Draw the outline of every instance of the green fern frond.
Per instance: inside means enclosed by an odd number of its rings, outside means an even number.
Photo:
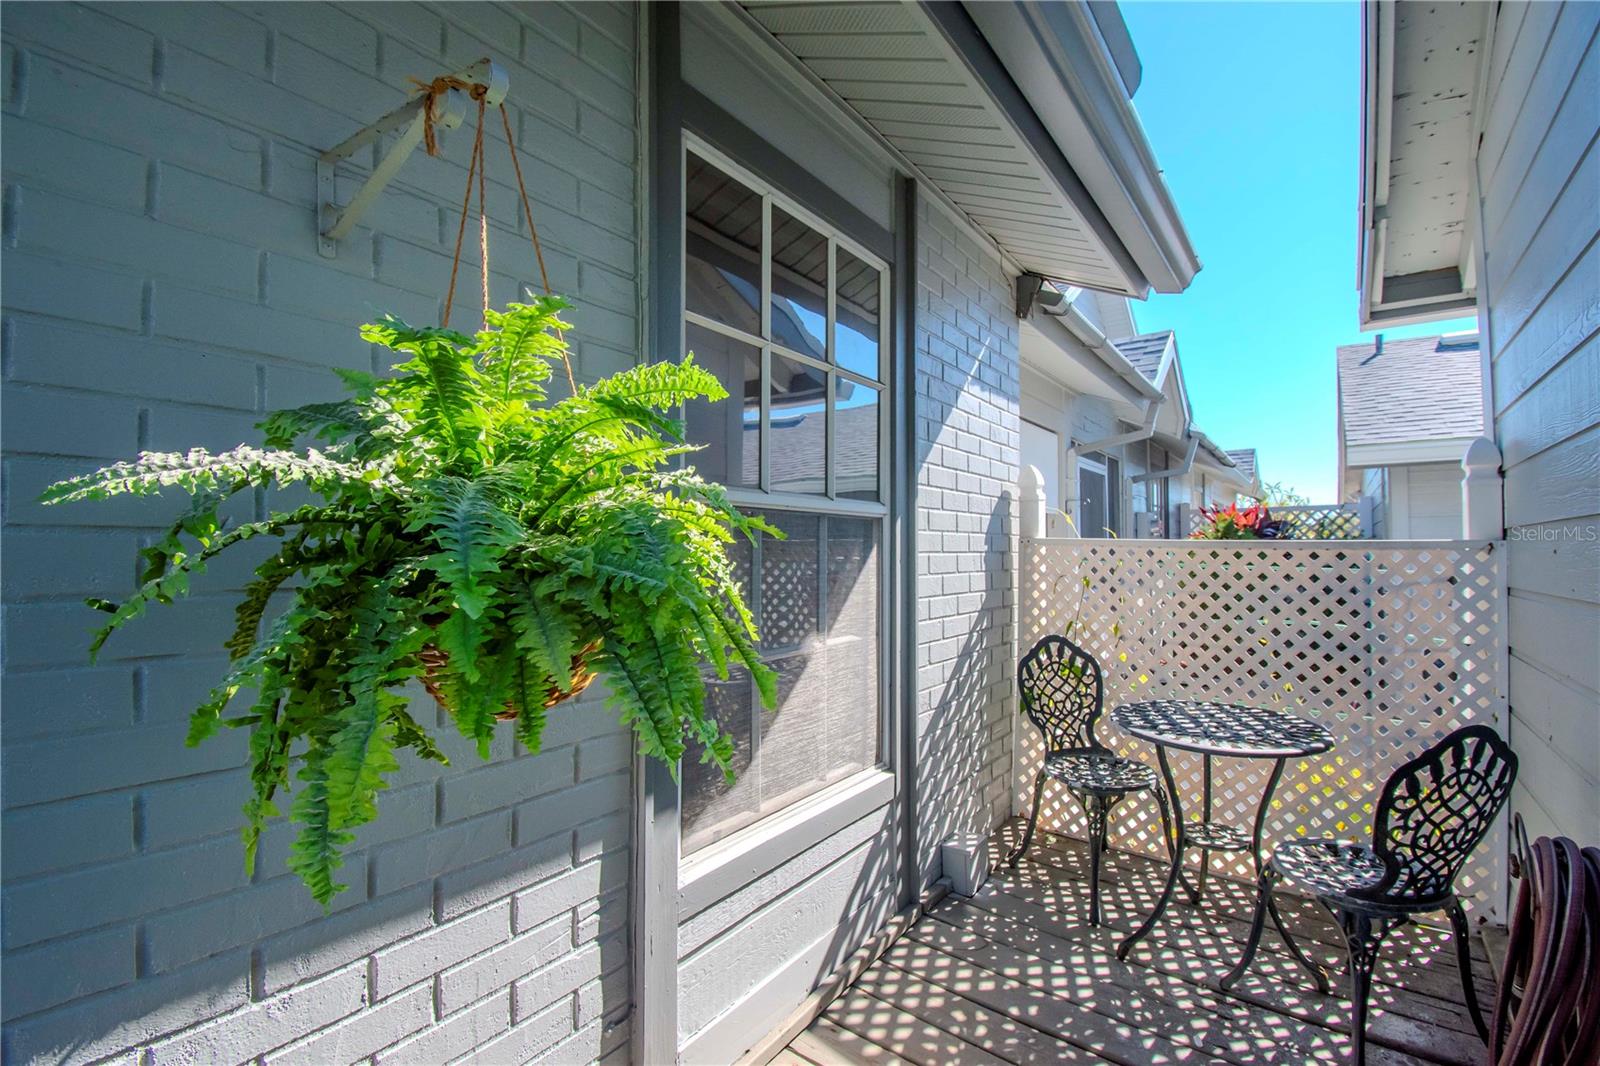
[[[301,555],[306,541],[303,534],[283,544],[277,552],[256,567],[256,578],[245,586],[243,597],[235,607],[235,629],[225,644],[231,660],[240,660],[255,646],[260,625],[271,598],[294,573],[309,561]]]
[[[273,412],[256,425],[263,433],[265,443],[270,447],[282,449],[292,448],[302,436],[311,435],[314,439],[335,443],[351,437],[367,435],[369,431],[363,409],[356,401],[345,400],[333,402],[311,404],[297,408]]]
[[[546,395],[541,385],[551,377],[551,360],[560,358],[566,346],[559,332],[570,327],[557,316],[571,305],[562,297],[536,297],[532,304],[510,303],[504,312],[489,309],[485,313],[486,329],[477,335],[480,366],[490,386],[491,394],[501,403],[541,403]]]
[[[488,476],[472,480],[448,476],[425,482],[408,529],[428,531],[439,550],[423,559],[423,565],[434,572],[451,587],[458,608],[476,619],[488,607],[489,576],[499,572],[501,559],[523,537],[523,530],[515,516],[502,509],[493,497],[494,483]]]
[[[472,357],[472,340],[457,332],[444,329],[411,327],[391,316],[378,325],[363,328],[363,337],[412,358],[395,366],[398,375],[377,385],[375,392],[395,405],[414,425],[418,434],[435,447],[447,470],[460,464],[474,465],[486,456],[487,398],[482,387],[482,376]]]
[[[530,668],[526,660],[519,658],[515,665],[515,684],[514,693],[518,711],[515,727],[515,733],[518,740],[530,754],[538,754],[541,750],[542,736],[546,722],[547,714],[544,702],[547,694],[544,690],[545,676],[542,671]]]
[[[197,527],[194,514],[179,523],[196,535],[204,550],[187,555],[176,540],[162,548],[158,562],[152,561],[144,573],[152,574],[132,596],[112,610],[113,619],[96,632],[90,647],[91,662],[114,631],[132,619],[142,616],[151,602],[169,604],[179,597],[187,594],[191,575],[204,572],[208,561],[234,545],[262,536],[281,536],[289,527],[311,521],[346,521],[349,515],[313,505],[263,521],[241,524],[216,536],[212,534],[218,528],[214,502]],[[241,644],[244,650],[232,656],[236,658],[249,648],[237,630],[228,643],[230,651]],[[255,610],[248,594],[239,610]]]
[[[516,645],[535,670],[564,691],[572,685],[572,661],[578,649],[578,638],[567,609],[558,601],[557,594],[563,584],[559,575],[552,575],[537,582],[520,582],[515,594],[507,598],[507,618],[515,635]]]
[[[324,742],[314,742],[305,754],[303,766],[298,776],[303,785],[295,796],[290,815],[291,821],[300,823],[301,829],[291,849],[287,864],[309,888],[314,898],[327,909],[336,894],[347,889],[348,885],[334,881],[334,875],[343,864],[342,848],[353,839],[352,834],[336,829],[332,823],[328,791],[327,750]]]
[[[436,762],[446,766],[450,765],[449,759],[437,746],[431,737],[410,714],[405,705],[393,708],[392,715],[395,726],[394,746],[398,748],[410,748],[421,758]]]
[[[628,651],[615,650],[608,646],[602,650],[600,658],[610,680],[608,701],[618,712],[622,722],[633,729],[639,740],[640,751],[667,764],[675,781],[678,773],[677,765],[684,751],[681,725],[658,680],[652,678],[646,664],[634,664]]]
[[[499,650],[490,648],[499,632],[499,619],[489,612],[476,617],[459,610],[453,612],[436,627],[434,635],[438,646],[448,657],[448,666],[439,680],[461,735],[475,741],[481,757],[487,758],[496,714],[505,701],[509,680],[504,668],[497,661]]]
[[[352,693],[353,701],[342,716],[346,724],[331,738],[326,764],[330,825],[337,829],[352,828],[369,822],[377,816],[376,794],[387,787],[386,776],[400,768],[393,754],[396,726],[387,715],[387,705],[397,698],[371,686],[363,686]]]
[[[645,363],[614,374],[585,390],[590,397],[618,400],[641,404],[660,410],[672,410],[691,400],[702,399],[718,401],[728,398],[727,391],[715,374],[695,363],[691,352],[678,363],[665,362]]]
[[[302,455],[285,451],[269,451],[243,445],[218,455],[198,448],[185,453],[144,452],[133,462],[118,462],[95,472],[55,483],[41,495],[40,502],[48,505],[107,498],[122,494],[149,495],[174,486],[192,495],[210,492],[239,483],[264,487],[305,482],[316,492],[335,496],[343,487],[391,488],[389,476],[381,466],[353,464],[334,460],[313,449]]]
[[[630,447],[605,452],[560,482],[538,507],[532,523],[536,529],[560,508],[572,506],[588,496],[609,491],[628,468],[647,468],[659,465],[674,457],[699,450],[697,446],[668,444],[659,440],[650,440]]]

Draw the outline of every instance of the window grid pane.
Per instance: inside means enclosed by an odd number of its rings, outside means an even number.
[[[743,244],[758,243],[758,273],[738,261],[736,275],[759,284],[733,288],[740,297],[709,306],[702,292],[688,291],[686,336],[721,356],[719,375],[735,397],[733,362],[741,362],[745,400],[741,428],[738,464],[724,464],[723,484],[746,487],[745,497],[780,493],[799,509],[757,511],[789,538],[764,537],[735,557],[735,568],[762,633],[760,653],[778,674],[779,705],[773,713],[762,708],[750,677],[732,672],[727,682],[707,677],[707,708],[735,741],[735,784],[727,785],[719,772],[687,759],[683,770],[683,854],[689,854],[843,778],[881,763],[883,599],[880,574],[883,519],[829,513],[830,501],[881,501],[883,294],[888,279],[883,269],[858,257],[830,234],[760,192],[757,234]],[[698,184],[735,200],[742,181],[692,154]],[[706,435],[732,416],[690,421],[690,441],[718,445]],[[744,318],[742,294],[752,288],[759,301]],[[740,199],[741,221],[758,217],[748,201]],[[701,275],[726,281],[729,268],[715,274],[702,264]],[[799,501],[804,495],[816,500],[815,511]],[[690,228],[711,224],[691,216]]]

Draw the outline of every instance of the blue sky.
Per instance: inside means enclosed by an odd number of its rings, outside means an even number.
[[[1335,498],[1335,347],[1371,337],[1359,331],[1355,288],[1360,114],[1359,10],[1356,4],[1130,2],[1121,7],[1144,67],[1134,101],[1204,267],[1187,292],[1132,304],[1139,330],[1174,329],[1197,421],[1210,437],[1228,448],[1257,447],[1264,479],[1286,483],[1319,503]],[[1424,335],[1474,327],[1474,319],[1384,328],[1386,338]]]

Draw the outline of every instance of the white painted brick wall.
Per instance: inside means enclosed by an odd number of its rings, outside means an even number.
[[[145,448],[225,447],[250,438],[263,411],[335,396],[334,366],[372,368],[382,355],[359,341],[354,327],[386,310],[420,321],[438,320],[470,136],[451,134],[440,160],[418,154],[332,261],[317,256],[312,215],[314,154],[396,105],[420,78],[491,55],[509,69],[511,111],[554,285],[575,297],[579,375],[589,380],[634,362],[636,325],[634,10],[623,4],[145,4],[7,6],[4,29],[4,421],[4,1057],[7,1062],[439,1062],[474,1053],[481,1061],[580,1060],[626,1055],[629,742],[593,697],[554,713],[540,757],[522,755],[503,737],[486,766],[460,741],[447,743],[454,767],[406,766],[342,871],[352,886],[325,918],[283,864],[291,836],[278,825],[263,839],[258,873],[246,878],[238,839],[245,736],[232,732],[192,751],[182,745],[185,715],[220,672],[239,564],[208,574],[191,603],[162,611],[113,639],[97,667],[87,665],[88,595],[116,597],[132,589],[136,549],[162,526],[172,504],[143,499],[47,511],[31,501],[48,482]],[[493,299],[503,303],[536,278],[497,121],[488,133]],[[476,264],[464,266],[457,306],[472,317]]]
[[[940,841],[957,832],[987,832],[1009,814],[1012,713],[1015,661],[1014,584],[1017,526],[1016,483],[1019,454],[1019,330],[1011,305],[1012,283],[997,258],[924,198],[918,214],[915,427],[918,560],[917,711],[920,867],[926,879],[938,870]]]

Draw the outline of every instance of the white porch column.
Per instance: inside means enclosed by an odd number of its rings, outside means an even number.
[[[1462,481],[1463,538],[1469,540],[1499,540],[1504,534],[1502,475],[1500,471],[1502,456],[1495,442],[1487,437],[1479,437],[1469,445],[1461,463],[1464,473]]]
[[[1043,538],[1046,534],[1046,515],[1047,507],[1043,475],[1037,467],[1030,464],[1022,464],[1019,478],[1020,534],[1023,538]]]

